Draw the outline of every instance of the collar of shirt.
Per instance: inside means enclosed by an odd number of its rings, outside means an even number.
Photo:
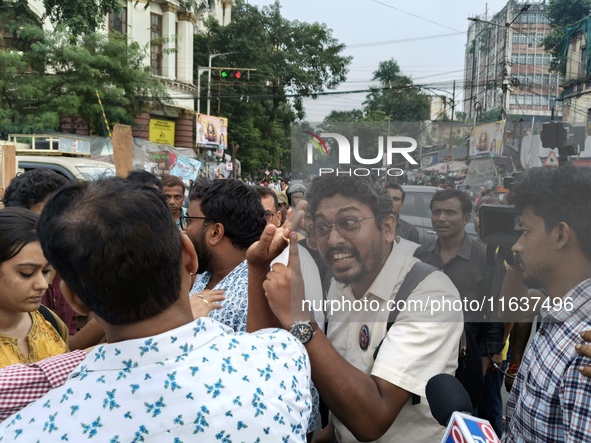
[[[466,260],[470,260],[472,248],[472,243],[473,241],[467,233],[465,233],[464,238],[462,244],[456,254],[456,257],[460,257]],[[440,255],[439,239],[438,237],[432,241],[426,248],[427,251],[436,253],[439,257]]]
[[[550,301],[551,306],[542,308],[540,312],[541,316],[544,321],[568,322],[587,322],[591,316],[591,303],[588,296],[591,292],[591,279],[587,279],[576,286],[572,289],[563,297],[558,305],[554,304]],[[553,309],[555,305],[559,309]]]
[[[213,289],[224,289],[228,287],[230,282],[239,277],[245,272],[247,272],[247,261],[246,259],[239,264],[216,285]],[[190,292],[191,297],[195,295],[196,293],[204,290],[209,282],[211,278],[211,272],[207,271],[200,274],[198,274],[194,284]]]
[[[192,349],[202,346],[223,334],[231,331],[231,329],[218,322],[207,317],[203,317],[182,326],[158,335],[98,346],[90,352],[71,377],[82,376],[86,373],[96,371],[120,370],[124,372],[139,365],[140,361],[142,366],[161,363],[167,360],[182,359]]]

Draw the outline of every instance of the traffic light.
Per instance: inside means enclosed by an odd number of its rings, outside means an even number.
[[[246,77],[244,75],[240,70],[235,70],[223,69],[220,74],[221,78],[224,79],[233,79],[240,80]]]

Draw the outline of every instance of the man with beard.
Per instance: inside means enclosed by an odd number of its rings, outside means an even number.
[[[198,274],[190,294],[197,297],[205,290],[224,290],[226,300],[222,302],[222,309],[211,311],[210,316],[234,329],[235,332],[245,331],[248,300],[248,269],[246,259],[246,251],[251,244],[258,240],[266,224],[264,211],[256,191],[239,180],[200,180],[194,183],[189,198],[190,202],[187,216],[181,217],[182,227],[194,245],[199,261]]]
[[[182,180],[178,177],[169,175],[162,178],[161,182],[163,191],[166,197],[170,212],[178,227],[180,228],[180,217],[185,214],[185,210],[183,207],[183,203],[185,195],[185,186]]]
[[[399,254],[394,246],[396,218],[392,213],[392,201],[387,191],[380,183],[368,177],[328,176],[315,177],[307,193],[309,212],[313,221],[308,230],[334,277],[327,300],[331,305],[326,336],[305,308],[299,311],[293,307],[302,306],[303,294],[296,289],[286,298],[299,274],[295,271],[299,264],[298,249],[293,245],[295,234],[291,236],[290,265],[275,264],[268,275],[260,294],[248,293],[253,303],[267,302],[273,316],[249,319],[249,328],[263,328],[276,321],[300,338],[305,345],[312,364],[313,380],[331,412],[330,422],[317,441],[338,441],[342,443],[362,441],[394,442],[431,442],[440,440],[444,430],[433,418],[425,395],[425,385],[430,378],[439,373],[453,374],[457,368],[458,346],[463,327],[462,312],[448,310],[431,313],[416,309],[401,310],[397,320],[387,332],[389,312],[400,286],[417,259]],[[443,273],[436,271],[428,275],[413,290],[408,299],[417,305],[436,299],[452,304],[459,301],[459,295],[452,283]],[[268,241],[271,230],[267,228],[260,241]],[[293,219],[304,215],[301,206]],[[381,341],[381,348],[374,361],[374,353]]]
[[[541,324],[522,361],[507,404],[508,425],[504,442],[577,442],[588,441],[591,434],[591,416],[588,411],[591,400],[591,381],[580,373],[580,368],[589,365],[589,359],[576,353],[575,346],[582,343],[580,332],[591,327],[591,199],[591,170],[583,167],[565,166],[558,168],[534,168],[527,171],[512,190],[515,207],[521,213],[520,224],[522,235],[512,248],[522,273],[522,280],[528,288],[542,288],[550,295],[541,310]]]

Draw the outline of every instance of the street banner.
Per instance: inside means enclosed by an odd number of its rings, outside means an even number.
[[[503,152],[503,139],[504,125],[505,121],[497,121],[476,126],[471,129],[469,141],[470,142],[469,151],[469,155],[478,157],[483,156],[502,156]]]
[[[196,119],[196,146],[202,148],[225,150],[227,147],[228,119],[223,117],[219,117],[202,114],[197,114]]]

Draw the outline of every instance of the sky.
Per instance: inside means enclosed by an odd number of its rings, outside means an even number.
[[[433,88],[433,93],[452,96],[454,80],[461,83],[463,76],[465,49],[469,22],[466,18],[484,14],[487,10],[489,18],[503,8],[508,0],[417,0],[413,1],[387,0],[280,0],[283,16],[288,19],[311,23],[317,22],[326,24],[333,32],[333,36],[348,47],[343,54],[353,56],[346,82],[338,87],[338,91],[366,89],[373,84],[371,78],[380,61],[395,59],[400,67],[403,74],[412,78],[415,84],[428,85]],[[306,120],[310,122],[319,122],[333,110],[344,111],[361,108],[366,94],[349,94],[305,100]],[[455,94],[456,110],[462,110],[463,93],[458,86]],[[272,4],[273,0],[247,0],[250,5],[261,6]]]

